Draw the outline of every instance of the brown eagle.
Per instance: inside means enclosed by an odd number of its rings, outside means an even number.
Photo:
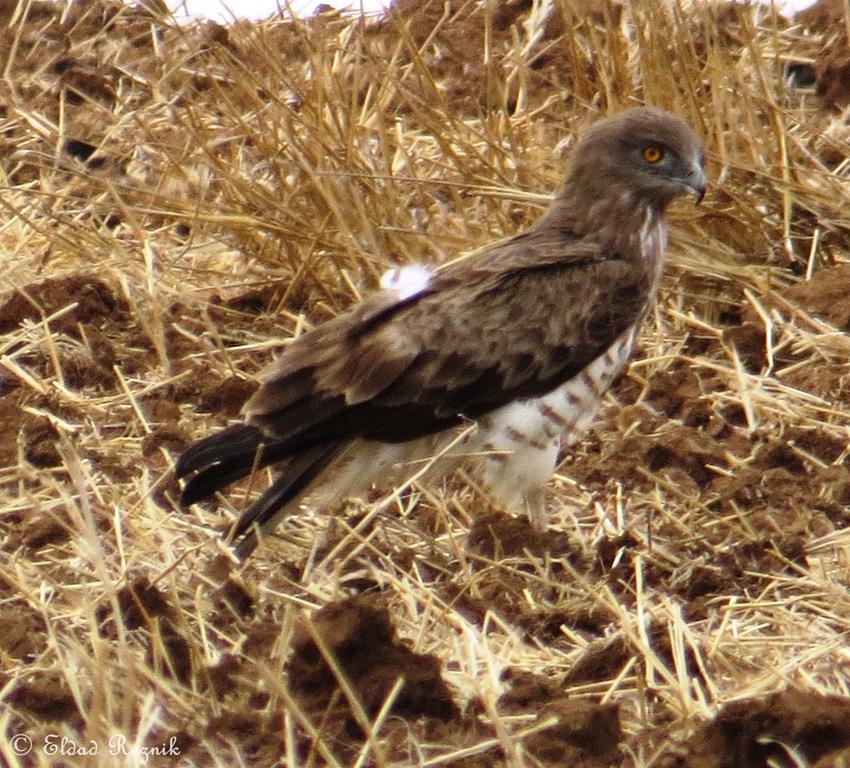
[[[427,456],[442,455],[438,464],[448,469],[458,461],[472,463],[495,502],[507,509],[527,512],[537,527],[545,528],[544,488],[562,447],[574,444],[591,423],[604,392],[628,361],[641,322],[658,291],[666,243],[665,210],[673,199],[692,192],[700,201],[707,186],[701,141],[684,121],[657,108],[634,108],[593,124],[577,145],[565,180],[547,212],[529,230],[434,272],[421,267],[402,267],[385,274],[380,291],[348,311],[294,340],[261,376],[262,386],[245,405],[242,420],[191,446],[179,459],[175,473],[186,481],[181,500],[184,506],[209,497],[227,485],[263,467],[280,463],[280,475],[244,512],[229,532],[238,557],[248,557],[259,537],[316,492],[338,499],[363,492],[375,483],[389,485]]]

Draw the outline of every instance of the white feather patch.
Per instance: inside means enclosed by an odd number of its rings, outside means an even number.
[[[382,289],[394,291],[399,300],[404,300],[424,291],[429,285],[432,275],[428,269],[422,266],[414,265],[389,269],[381,276],[379,285]]]

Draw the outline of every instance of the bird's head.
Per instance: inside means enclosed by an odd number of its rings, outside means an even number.
[[[633,193],[659,211],[663,211],[673,199],[690,193],[694,194],[698,202],[702,200],[707,186],[702,142],[686,122],[671,114],[657,108],[642,107],[627,110],[596,123],[586,132],[576,147],[571,173],[572,183],[628,193]]]

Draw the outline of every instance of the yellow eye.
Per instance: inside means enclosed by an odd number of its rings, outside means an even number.
[[[664,150],[660,147],[653,145],[649,145],[643,149],[642,155],[645,161],[652,164],[659,162],[664,157]]]

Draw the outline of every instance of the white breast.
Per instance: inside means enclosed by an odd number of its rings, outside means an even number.
[[[546,516],[543,501],[543,488],[554,470],[561,445],[572,446],[578,441],[593,421],[605,392],[627,362],[635,341],[637,327],[633,327],[617,339],[611,347],[576,376],[541,398],[514,402],[495,411],[481,420],[478,437],[486,456],[481,462],[483,479],[493,495],[507,509],[527,512],[536,528],[546,529]]]

